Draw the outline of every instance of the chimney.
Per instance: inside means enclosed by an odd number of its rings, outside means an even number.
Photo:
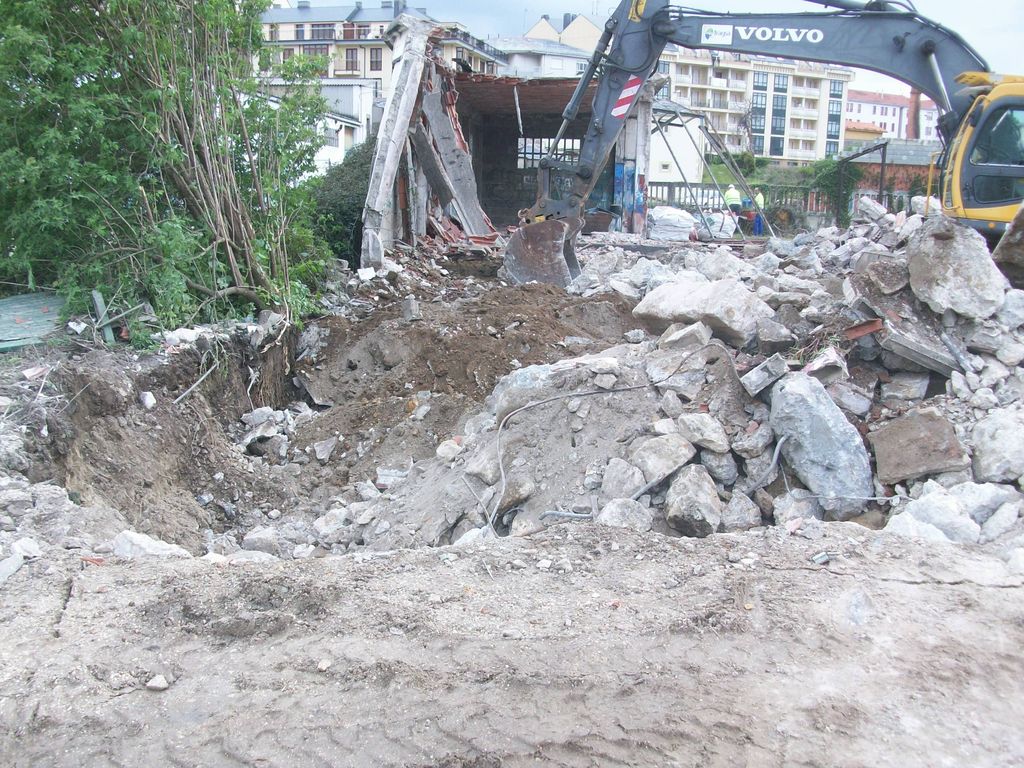
[[[563,18],[563,30],[572,23],[572,22],[577,16],[577,14],[571,13],[564,13]]]
[[[918,140],[921,138],[920,118],[921,104],[921,91],[917,89],[912,89],[911,92],[907,120],[907,124],[906,135],[907,139]]]
[[[297,9],[302,10],[310,10],[310,0],[298,0],[296,5]]]
[[[549,15],[547,14],[543,14],[541,18],[546,21],[550,19]]]

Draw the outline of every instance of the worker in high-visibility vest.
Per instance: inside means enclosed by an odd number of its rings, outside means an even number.
[[[764,232],[764,223],[763,214],[765,201],[764,196],[760,189],[755,186],[754,191],[755,215],[753,232],[754,236],[761,236]]]
[[[733,214],[735,219],[739,215],[742,209],[742,198],[740,193],[733,184],[730,184],[724,194],[724,201],[726,206]]]

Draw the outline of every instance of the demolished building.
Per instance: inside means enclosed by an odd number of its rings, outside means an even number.
[[[519,223],[519,211],[530,206],[535,199],[534,172],[562,123],[562,112],[578,82],[571,78],[524,79],[454,72],[437,54],[442,32],[421,19],[403,16],[389,30],[396,68],[378,136],[364,220],[361,266],[380,267],[384,253],[400,242],[411,246],[426,237],[447,245],[481,248],[498,245],[503,232]],[[625,233],[643,233],[646,227],[648,170],[653,99],[649,88],[630,116],[588,205],[605,231],[613,221]],[[578,150],[591,114],[582,110],[567,131],[561,145],[570,159]]]

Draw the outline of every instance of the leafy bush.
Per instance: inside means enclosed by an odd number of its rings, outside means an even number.
[[[375,144],[375,139],[371,138],[365,142],[354,147],[347,153],[343,162],[330,168],[323,178],[317,179],[312,193],[315,204],[314,230],[327,244],[336,257],[347,260],[353,268],[358,267],[359,245],[362,214],[367,194]]]

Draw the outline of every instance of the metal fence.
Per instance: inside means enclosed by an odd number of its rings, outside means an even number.
[[[828,197],[819,191],[801,186],[762,185],[758,187],[765,196],[765,211],[774,228],[784,232],[827,225],[835,220]],[[648,182],[648,206],[666,205],[685,209],[694,214],[700,209],[706,212],[723,209],[724,201],[718,187],[714,183],[688,184],[677,182]]]

